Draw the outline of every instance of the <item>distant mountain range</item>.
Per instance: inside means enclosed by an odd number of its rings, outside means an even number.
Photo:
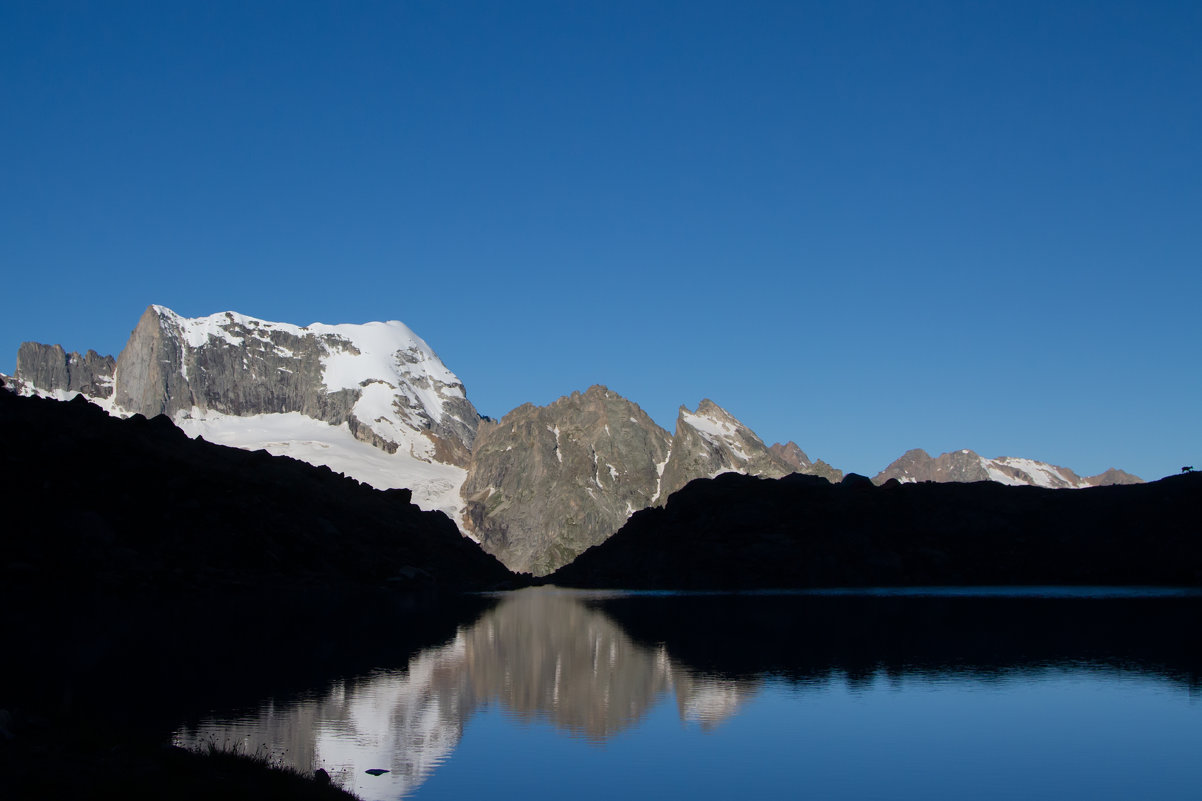
[[[1024,458],[1004,457],[989,460],[968,449],[945,453],[935,459],[921,449],[912,449],[892,463],[872,480],[879,485],[892,478],[902,483],[929,481],[938,482],[960,482],[991,481],[1014,486],[1028,485],[1049,488],[1070,488],[1077,489],[1096,486],[1144,483],[1137,476],[1112,468],[1098,475],[1082,478],[1070,469]]]
[[[464,386],[422,339],[400,322],[300,326],[265,321],[232,312],[187,319],[160,305],[147,308],[118,357],[65,352],[60,346],[26,342],[18,350],[16,375],[7,381],[18,393],[66,400],[81,394],[113,415],[165,415],[191,436],[251,450],[261,449],[332,468],[380,489],[409,487],[418,506],[445,511],[461,529],[511,569],[546,576],[612,535],[637,511],[659,505],[692,480],[732,472],[774,478],[800,473],[839,482],[844,472],[808,456],[795,442],[768,445],[728,412],[707,398],[693,411],[681,405],[673,434],[659,427],[638,405],[599,385],[540,407],[525,403],[495,422],[481,416],[467,398]],[[875,477],[875,483],[986,481],[1053,488],[1073,488],[1141,482],[1139,478],[1117,469],[1084,479],[1069,469],[1021,458],[985,459],[967,449],[935,457],[912,449]]]

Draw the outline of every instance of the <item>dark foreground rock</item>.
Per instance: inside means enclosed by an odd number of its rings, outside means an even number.
[[[261,451],[247,452],[189,438],[165,417],[117,419],[79,397],[67,403],[0,392],[0,471],[5,500],[0,521],[0,583],[73,593],[92,590],[122,593],[162,590],[174,593],[217,585],[437,585],[479,588],[510,580],[510,572],[460,533],[442,513],[426,512],[411,504],[409,490],[379,491],[329,470]]]
[[[611,538],[548,578],[561,586],[674,589],[791,588],[914,585],[1064,584],[1149,585],[1202,585],[1202,474],[1186,474],[1140,485],[1061,490],[1006,486],[991,482],[900,484],[894,481],[878,487],[862,476],[851,475],[835,486],[820,478],[796,475],[774,480],[729,474],[693,482],[670,498],[664,508],[640,511]]]

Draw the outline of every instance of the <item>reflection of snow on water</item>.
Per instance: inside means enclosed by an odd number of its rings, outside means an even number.
[[[699,679],[693,684],[692,691],[685,695],[678,686],[678,696],[681,700],[681,718],[687,722],[699,724],[704,728],[710,728],[733,716],[741,704],[750,694],[744,685],[736,681],[712,679]]]
[[[178,745],[202,748],[211,742],[252,754],[262,754],[305,773],[324,768],[336,783],[367,801],[401,798],[411,793],[453,752],[472,713],[487,703],[495,703],[520,721],[543,720],[566,733],[599,743],[633,726],[669,693],[674,691],[682,719],[709,728],[733,714],[756,684],[693,676],[676,666],[662,646],[651,650],[634,642],[611,619],[581,603],[582,594],[534,590],[508,594],[470,629],[462,629],[451,643],[421,652],[402,671],[387,671],[331,685],[324,695],[283,707],[266,703],[255,716],[229,720],[210,720],[175,734]],[[370,768],[389,771],[375,777],[366,773]]]
[[[307,773],[321,767],[331,775],[333,781],[366,801],[398,799],[412,792],[453,750],[461,737],[465,713],[463,697],[470,690],[459,683],[463,675],[464,642],[460,636],[452,644],[418,654],[404,672],[386,672],[348,683],[337,682],[323,698],[302,701],[283,711],[267,704],[256,717],[229,721],[204,721],[194,730],[180,730],[175,742],[186,747],[204,747],[209,741],[251,754],[267,754],[280,763]],[[372,767],[389,771],[375,777],[364,772]]]

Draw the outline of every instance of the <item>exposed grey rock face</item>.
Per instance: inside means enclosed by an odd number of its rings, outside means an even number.
[[[1138,477],[1112,468],[1099,475],[1083,478],[1070,469],[1034,460],[1011,457],[985,458],[968,449],[945,453],[934,459],[922,449],[912,449],[892,463],[872,480],[879,485],[892,478],[902,482],[930,481],[939,482],[969,482],[990,480],[1011,485],[1027,485],[1051,488],[1080,488],[1113,484],[1144,483]]]
[[[795,443],[791,441],[785,444],[775,443],[769,449],[776,457],[790,467],[796,473],[811,475],[816,475],[826,478],[833,483],[838,483],[844,476],[843,471],[835,468],[822,460],[811,461],[807,454]]]
[[[468,476],[462,489],[465,524],[486,549],[513,570],[544,575],[571,561],[587,548],[605,541],[634,512],[663,501],[691,480],[731,471],[774,478],[799,471],[839,479],[843,474],[822,462],[812,463],[796,445],[783,450],[798,463],[792,463],[773,452],[749,428],[707,398],[693,411],[681,406],[673,438],[653,422],[638,406],[599,385],[542,407],[527,404],[509,413],[498,423],[485,422],[479,428]]]
[[[31,342],[21,343],[18,351],[15,378],[49,393],[61,392],[78,393],[97,398],[108,398],[113,395],[115,362],[112,356],[102,356],[92,349],[82,356],[76,352],[67,353],[60,345],[47,345]]]
[[[436,460],[461,465],[467,462],[479,417],[460,384],[422,341],[398,323],[357,326],[294,326],[262,321],[229,312],[205,318],[187,319],[159,306],[148,307],[115,364],[116,404],[123,409],[147,415],[187,413],[193,409],[240,416],[295,412],[336,425],[346,423],[355,437],[393,453],[403,444],[413,451],[415,435],[425,439],[417,447]],[[366,352],[368,345],[380,352]]]
[[[664,467],[656,501],[661,504],[672,494],[696,478],[709,478],[724,472],[736,472],[775,478],[795,472],[793,468],[769,450],[755,433],[709,399],[703,399],[694,413],[684,406],[680,407],[670,455]]]
[[[124,409],[151,417],[157,414],[171,415],[194,408],[241,416],[265,413],[299,412],[334,424],[345,422],[359,394],[351,389],[328,394],[322,382],[321,360],[330,350],[344,345],[333,337],[323,341],[315,336],[299,336],[283,330],[255,330],[260,326],[246,325],[231,314],[217,327],[229,337],[207,336],[190,344],[182,320],[153,305],[144,313],[117,361],[117,404]]]
[[[650,505],[658,487],[658,466],[667,460],[670,438],[641,408],[602,386],[593,386],[584,393],[576,392],[542,408],[526,403],[495,423],[484,422],[479,426],[467,478],[460,493],[466,503],[465,524],[480,540],[484,548],[515,571],[544,575],[573,560],[577,554],[609,537],[634,512]]]

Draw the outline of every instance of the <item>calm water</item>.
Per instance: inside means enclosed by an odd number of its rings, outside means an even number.
[[[320,767],[363,799],[522,798],[658,798],[807,797],[823,799],[1130,799],[1193,799],[1202,798],[1202,690],[1198,638],[1202,599],[1188,595],[1067,591],[898,593],[770,596],[617,595],[540,589],[501,595],[493,608],[462,624],[453,640],[421,651],[406,663],[346,677],[300,698],[269,700],[246,714],[202,717],[176,732],[181,745],[217,742],[272,756],[305,771]]]

